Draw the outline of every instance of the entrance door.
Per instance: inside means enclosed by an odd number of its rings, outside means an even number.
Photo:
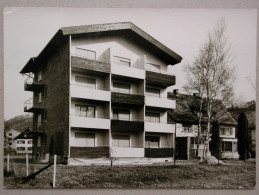
[[[178,159],[187,160],[187,137],[180,137],[176,138],[176,158]]]

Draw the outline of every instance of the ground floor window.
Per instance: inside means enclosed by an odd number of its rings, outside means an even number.
[[[75,135],[76,143],[78,146],[91,147],[95,147],[95,134],[93,133],[76,132],[75,132]]]
[[[17,147],[17,150],[20,151],[24,151],[25,149],[25,147]]]
[[[145,139],[145,147],[148,148],[159,148],[159,142],[160,138],[157,136],[146,136]]]
[[[120,147],[130,147],[130,135],[129,135],[113,134],[113,146]]]
[[[232,152],[232,142],[228,142],[222,141],[222,151],[225,151]]]

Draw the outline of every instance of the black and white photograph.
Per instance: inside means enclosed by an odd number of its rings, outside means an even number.
[[[146,8],[73,8],[51,7],[6,7],[3,14],[4,50],[4,117],[3,188],[8,189],[165,189],[254,189],[256,185],[256,77],[257,9],[229,9]]]

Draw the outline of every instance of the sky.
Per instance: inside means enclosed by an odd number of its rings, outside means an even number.
[[[23,112],[24,102],[32,97],[32,92],[24,91],[24,82],[27,76],[22,76],[19,72],[31,57],[37,56],[43,49],[59,28],[67,26],[85,25],[118,22],[131,22],[152,36],[166,46],[183,57],[182,62],[176,65],[171,67],[171,71],[176,75],[176,85],[171,89],[181,89],[185,83],[185,75],[182,67],[187,63],[192,63],[199,50],[208,37],[208,32],[213,30],[216,24],[220,19],[224,18],[227,25],[226,35],[231,46],[231,53],[233,58],[232,65],[237,67],[237,79],[234,85],[235,93],[235,97],[244,101],[256,100],[256,91],[253,86],[256,84],[256,47],[257,13],[256,9],[177,9],[153,8],[149,9],[125,8],[108,9],[86,8],[21,8],[6,8],[4,12],[4,119],[7,120],[21,114],[27,114]]]

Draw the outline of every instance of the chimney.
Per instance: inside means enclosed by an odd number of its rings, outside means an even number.
[[[193,96],[196,97],[200,97],[199,93],[193,93]]]
[[[178,96],[179,92],[179,89],[174,89],[173,92],[175,96]]]

